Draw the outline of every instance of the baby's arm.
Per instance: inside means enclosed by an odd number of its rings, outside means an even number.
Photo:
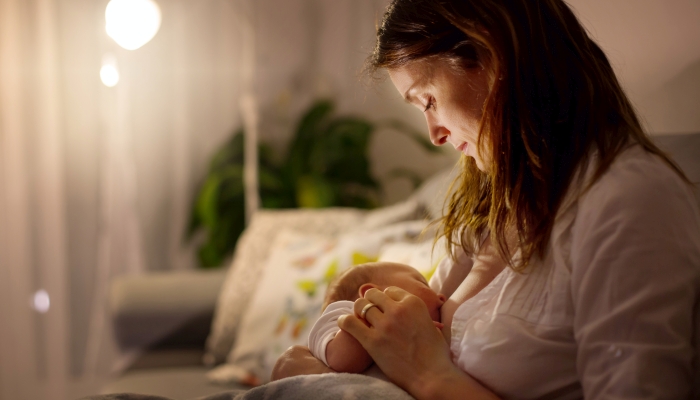
[[[362,372],[371,365],[372,360],[366,351],[353,336],[337,327],[337,319],[341,316],[353,313],[354,301],[339,301],[330,304],[311,329],[308,346],[312,354],[332,369],[338,372]]]
[[[326,358],[328,366],[332,369],[339,372],[360,373],[364,371],[374,362],[368,353],[354,337],[345,331],[340,330],[332,340],[328,344],[326,348]]]

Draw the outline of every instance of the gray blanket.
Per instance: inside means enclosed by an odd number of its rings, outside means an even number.
[[[410,400],[414,398],[392,383],[371,377],[357,374],[351,374],[329,373],[330,374],[300,376],[288,378],[263,385],[247,391],[236,390],[202,398],[198,400],[265,400],[272,399],[295,400],[333,400],[340,399],[355,400],[374,399],[397,400]],[[86,398],[82,400],[172,400],[161,397],[132,394],[111,394]]]

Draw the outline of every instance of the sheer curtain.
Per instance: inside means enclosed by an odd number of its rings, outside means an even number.
[[[108,0],[0,0],[0,399],[69,399],[96,390],[78,390],[83,382],[97,381],[113,370],[120,356],[112,341],[106,302],[109,281],[117,275],[194,268],[193,244],[185,243],[183,236],[194,191],[213,151],[241,125],[243,33],[239,18],[243,15],[253,18],[255,33],[255,91],[260,111],[260,136],[277,151],[284,149],[297,118],[318,95],[337,99],[339,112],[362,115],[372,119],[399,118],[417,127],[423,126],[422,116],[409,110],[388,81],[370,91],[358,82],[358,73],[373,41],[375,24],[388,0],[157,0],[162,12],[162,26],[153,40],[135,51],[124,51],[105,35],[104,11]],[[376,176],[382,181],[394,167],[409,167],[426,176],[452,163],[454,159],[430,157],[397,133],[378,131],[370,154]],[[112,89],[101,84],[99,73],[103,59],[114,58],[122,78]],[[388,203],[402,199],[411,189],[389,180],[386,193]]]
[[[55,38],[55,4],[50,1],[38,1],[30,7],[25,1],[1,1],[0,6],[0,320],[0,384],[2,399],[41,398],[49,391],[64,392],[67,372],[62,363],[67,359],[67,287],[67,253],[64,172],[58,74],[58,53]],[[41,288],[51,294],[52,309],[47,313],[39,315],[31,312],[32,293]],[[44,296],[36,296],[36,309],[45,309],[47,305]],[[28,377],[41,377],[44,385],[33,385]]]
[[[118,275],[195,267],[192,248],[183,238],[193,192],[213,150],[239,126],[239,33],[236,18],[237,2],[222,0],[159,0],[163,16],[162,28],[152,41],[136,51],[122,50],[104,32],[104,11],[108,0],[0,0],[0,399],[70,399],[75,381],[102,377],[114,368],[119,355],[112,343],[105,303],[109,280]],[[114,57],[121,76],[118,84],[110,89],[101,83],[99,73],[104,56]]]

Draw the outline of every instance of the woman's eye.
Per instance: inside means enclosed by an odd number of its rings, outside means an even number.
[[[434,107],[434,101],[431,97],[431,99],[429,99],[427,105],[425,107],[423,112],[427,112],[430,109]]]

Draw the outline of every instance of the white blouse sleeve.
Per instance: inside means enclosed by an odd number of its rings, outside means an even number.
[[[700,292],[700,218],[696,201],[688,186],[669,168],[653,156],[646,155],[627,162],[605,174],[579,201],[576,220],[572,229],[572,293],[575,310],[574,333],[577,344],[577,369],[586,400],[607,399],[687,399],[698,384],[698,358],[697,337],[700,324],[697,314]]]
[[[309,349],[314,356],[328,366],[326,355],[326,349],[328,344],[336,335],[340,329],[337,323],[338,318],[343,315],[348,315],[354,312],[354,302],[350,301],[341,300],[328,305],[321,316],[316,322],[309,333],[308,342]]]
[[[429,284],[430,288],[437,293],[440,293],[449,298],[456,290],[469,273],[473,264],[473,260],[465,254],[462,249],[458,249],[455,261],[448,255],[444,257],[438,265],[435,272],[431,278]]]

